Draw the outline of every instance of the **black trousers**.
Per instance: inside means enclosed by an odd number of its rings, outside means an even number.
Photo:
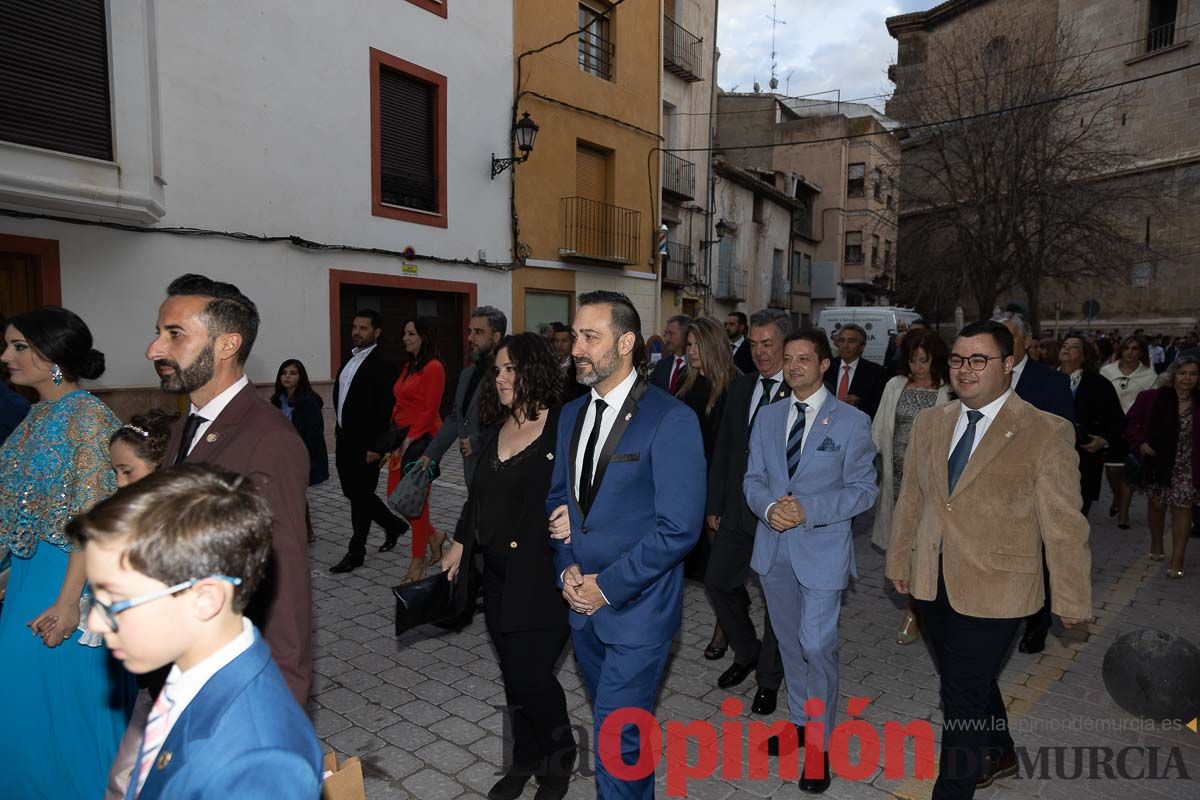
[[[947,598],[943,576],[939,568],[937,598],[933,601],[915,600],[923,634],[931,646],[940,672],[944,724],[942,736],[939,773],[932,795],[934,800],[968,800],[974,796],[976,779],[982,774],[985,755],[1000,756],[1013,749],[1014,743],[1008,731],[1008,721],[997,679],[1020,623],[1020,618],[1006,619],[972,617],[960,614],[952,608]]]
[[[335,461],[343,494],[350,501],[352,534],[349,546],[349,556],[362,560],[365,556],[367,540],[372,520],[387,533],[402,533],[407,526],[404,520],[391,513],[376,492],[382,463],[367,464],[366,459],[366,450],[347,446],[339,439],[337,444]]]
[[[508,720],[512,738],[512,758],[510,772],[517,774],[532,774],[568,780],[576,759],[576,746],[566,705],[565,693],[556,676],[556,665],[570,633],[567,624],[557,628],[504,632],[499,628],[503,597],[485,578],[484,594],[484,616],[489,635],[498,654],[504,686]]]
[[[742,665],[756,665],[756,681],[760,688],[777,691],[782,684],[784,673],[778,645],[768,614],[764,608],[763,635],[761,641],[749,613],[751,600],[745,584],[750,572],[749,566],[753,548],[753,536],[726,528],[719,530],[713,541],[705,577],[706,592],[721,627],[725,633],[734,652],[735,662]]]

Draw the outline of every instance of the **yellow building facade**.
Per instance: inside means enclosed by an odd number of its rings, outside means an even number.
[[[516,0],[514,7],[514,77],[518,114],[528,113],[540,127],[533,153],[502,178],[513,182],[517,253],[521,262],[512,275],[512,330],[541,332],[550,321],[571,322],[577,294],[599,289],[625,292],[639,309],[647,335],[658,327],[659,301],[658,251],[660,147],[662,62],[661,47],[662,6],[658,3],[631,2],[612,8],[598,0]]]

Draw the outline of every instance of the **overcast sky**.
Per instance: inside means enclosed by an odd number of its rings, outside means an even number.
[[[787,23],[776,26],[778,92],[796,96],[840,88],[843,101],[891,92],[892,86],[887,79],[887,68],[895,59],[896,43],[888,33],[883,20],[890,16],[934,7],[938,0],[777,0],[777,18]],[[756,78],[766,93],[771,70],[771,0],[719,0],[718,43],[721,52],[718,81],[723,90],[751,91]],[[885,97],[866,101],[882,110]]]

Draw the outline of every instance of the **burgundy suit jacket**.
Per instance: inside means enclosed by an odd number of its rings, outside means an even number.
[[[311,685],[312,653],[312,595],[307,550],[306,501],[309,467],[308,451],[293,426],[279,410],[260,397],[252,383],[240,390],[199,439],[183,463],[203,463],[247,476],[252,480],[256,491],[267,499],[273,516],[272,551],[266,576],[245,613],[259,626],[288,685],[302,708],[306,706]],[[186,415],[174,426],[163,467],[173,465],[186,421]]]

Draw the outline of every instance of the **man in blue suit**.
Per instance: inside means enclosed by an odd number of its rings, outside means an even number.
[[[800,790],[819,794],[830,786],[828,744],[836,716],[838,697],[838,624],[843,591],[856,571],[851,531],[853,518],[873,506],[878,495],[870,417],[861,411],[835,398],[822,383],[831,362],[831,348],[822,331],[809,329],[790,333],[785,341],[784,372],[793,397],[765,406],[751,434],[750,455],[743,486],[749,507],[759,520],[750,565],[759,576],[783,661],[790,715],[802,744],[806,721],[823,722],[820,750],[825,753],[823,770],[807,764],[799,783]],[[810,720],[804,705],[812,697],[825,703],[818,719]],[[771,750],[790,756],[790,737],[772,737]]]
[[[560,417],[553,477],[547,503],[559,582],[570,608],[573,648],[592,702],[598,756],[595,770],[599,798],[654,798],[653,772],[639,780],[619,780],[608,771],[617,753],[607,752],[599,736],[606,718],[615,710],[630,708],[651,711],[673,638],[680,625],[683,588],[683,559],[699,539],[705,502],[705,460],[697,416],[685,405],[637,377],[633,361],[641,319],[626,295],[601,291],[579,295],[573,352],[579,381],[591,390],[565,406]],[[636,726],[624,725],[619,742],[620,756],[627,766],[637,762],[641,742]]]

